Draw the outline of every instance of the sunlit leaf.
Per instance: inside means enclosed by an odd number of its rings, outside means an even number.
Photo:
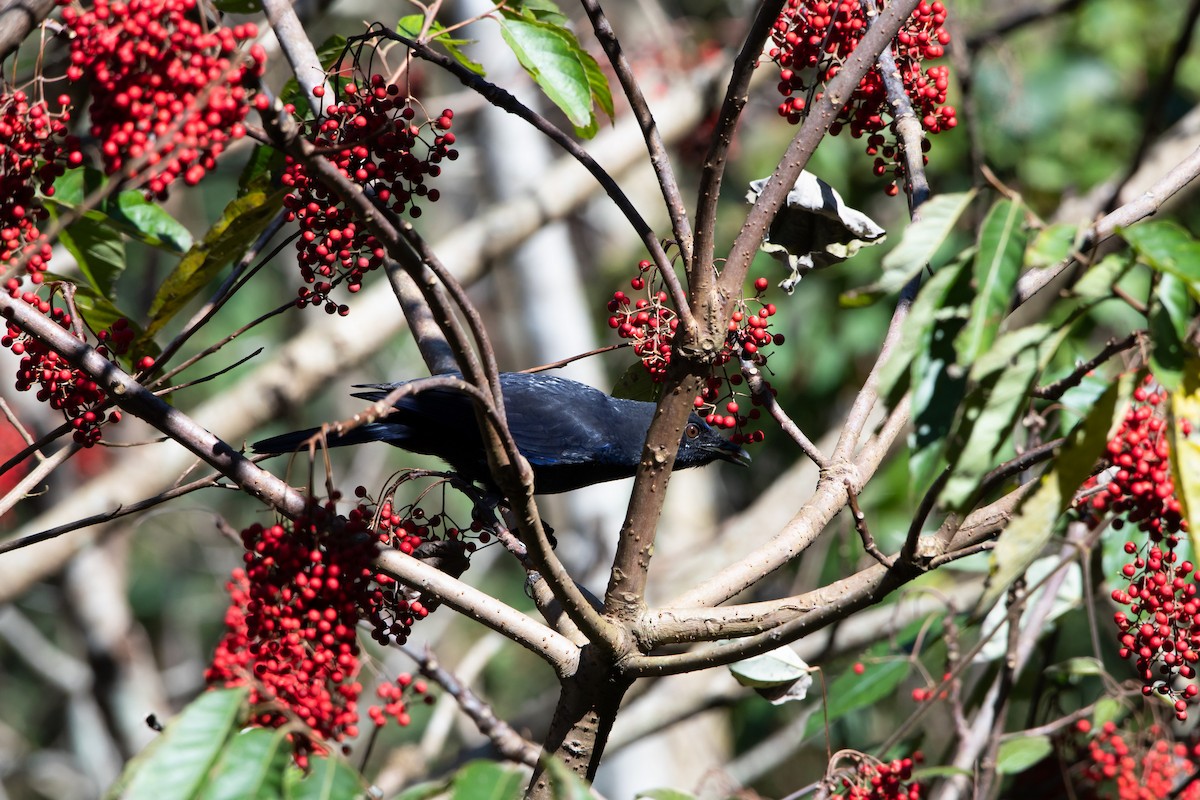
[[[1188,328],[1193,316],[1194,306],[1185,283],[1172,273],[1162,274],[1155,286],[1149,316],[1149,328],[1152,340],[1151,368],[1156,379],[1170,391],[1176,390],[1182,378],[1186,354],[1185,344]]]
[[[1024,266],[1031,269],[1043,268],[1056,265],[1064,261],[1071,254],[1078,232],[1078,226],[1062,223],[1058,223],[1040,230],[1034,237],[1025,253]]]
[[[564,27],[531,19],[514,12],[505,12],[499,18],[502,36],[526,71],[548,97],[567,117],[581,138],[589,138],[595,135],[598,125],[593,109],[593,91],[587,67],[584,62],[585,53],[572,33]]]
[[[1077,425],[1060,449],[1050,469],[1039,479],[1037,487],[1024,498],[1012,520],[999,537],[991,558],[992,568],[986,589],[977,606],[981,609],[988,609],[1004,594],[1015,579],[1026,571],[1041,554],[1054,532],[1056,520],[1070,507],[1075,494],[1103,453],[1116,412],[1118,397],[1131,391],[1129,380],[1111,384],[1082,422]]]
[[[125,250],[122,236],[106,223],[104,215],[94,211],[87,211],[59,233],[59,240],[75,259],[82,273],[97,293],[111,300],[115,298],[115,285],[126,266]]]
[[[367,788],[361,775],[342,758],[337,756],[324,757],[310,756],[308,770],[303,772],[293,766],[286,774],[284,792],[285,800],[367,800]]]
[[[1120,235],[1131,245],[1141,260],[1157,271],[1174,275],[1185,283],[1193,297],[1200,301],[1200,244],[1186,229],[1174,222],[1161,220],[1143,222],[1121,231]]]
[[[285,773],[292,762],[292,744],[286,731],[276,729],[250,728],[239,732],[228,743],[199,796],[200,800],[242,800],[246,798],[258,798],[279,797],[283,794]]]
[[[207,782],[209,772],[237,727],[246,707],[247,689],[233,689],[206,692],[188,705],[144,752],[127,764],[125,773],[110,791],[109,796],[132,800],[162,800],[169,797],[184,800],[195,797]]]
[[[911,661],[905,657],[871,664],[860,676],[849,669],[830,684],[827,691],[828,703],[825,715],[815,714],[809,720],[805,729],[805,737],[814,735],[824,727],[826,717],[832,722],[858,709],[870,706],[894,694],[897,687],[906,679],[912,668]]]
[[[263,231],[280,208],[284,192],[281,190],[269,195],[263,191],[253,191],[232,201],[201,242],[196,243],[161,285],[151,304],[145,336],[152,336],[165,325],[224,268],[241,257]]]
[[[445,25],[435,20],[431,24],[426,35],[430,44],[440,46],[453,58],[469,70],[480,76],[485,74],[484,67],[467,56],[462,50],[462,46],[473,43],[469,40],[454,38],[447,35]],[[425,14],[413,14],[401,18],[397,24],[397,32],[413,40],[417,40],[425,23]]]
[[[896,291],[920,270],[926,266],[948,238],[952,229],[975,196],[975,190],[966,192],[936,195],[921,206],[919,219],[908,226],[904,232],[899,243],[883,260],[884,273],[879,283]]]
[[[1026,237],[1023,231],[1023,212],[1021,204],[1005,199],[995,203],[980,229],[978,246],[973,266],[973,281],[975,296],[967,323],[956,339],[959,364],[971,365],[994,341],[1001,322],[1012,302],[1012,296],[1023,257]]]
[[[512,766],[488,761],[476,761],[466,765],[456,773],[453,780],[451,800],[518,800],[522,797],[526,777],[523,771]]]
[[[1022,736],[1001,742],[996,758],[996,768],[999,773],[1008,775],[1023,772],[1037,764],[1052,754],[1053,745],[1049,737],[1045,735]]]

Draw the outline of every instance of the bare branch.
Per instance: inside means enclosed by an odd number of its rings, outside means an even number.
[[[503,758],[530,766],[537,766],[541,756],[541,748],[523,737],[506,722],[495,715],[493,709],[452,673],[442,667],[428,646],[422,652],[410,646],[401,645],[400,649],[416,663],[421,674],[438,684],[449,695],[455,700],[459,707],[475,724],[478,729],[492,744]]]
[[[685,267],[691,269],[693,252],[692,232],[685,205],[662,138],[655,119],[628,62],[625,58],[614,30],[599,4],[598,0],[582,0],[582,4],[591,21],[594,33],[608,57],[642,132],[672,225],[676,241],[683,256]]]

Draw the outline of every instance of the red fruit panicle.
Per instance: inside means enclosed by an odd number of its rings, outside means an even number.
[[[91,91],[91,134],[98,139],[106,173],[113,175],[128,169],[133,161],[146,158],[137,173],[149,198],[165,199],[177,180],[194,186],[211,170],[230,142],[246,134],[243,122],[249,110],[255,83],[265,68],[265,52],[261,46],[243,47],[259,35],[254,24],[241,24],[230,27],[210,24],[195,0],[96,0],[90,9],[62,0],[64,25],[71,35],[68,79],[89,82]]]
[[[25,92],[0,89],[0,275],[24,259],[24,269],[33,283],[41,283],[51,256],[51,244],[36,227],[49,216],[40,197],[53,195],[53,182],[69,167],[83,162],[78,140],[66,132],[70,118],[67,97],[59,98],[60,111],[52,113],[44,100],[31,100]]]
[[[908,757],[885,762],[861,757],[855,769],[848,774],[842,775],[840,782],[841,786],[834,796],[846,798],[850,800],[919,800],[921,793],[920,784],[912,781],[913,765],[923,760],[919,752]]]
[[[464,557],[475,548],[444,513],[430,515],[415,505],[396,510],[389,498],[376,506],[361,487],[354,493],[362,500],[344,517],[337,516],[335,502],[312,506],[301,518],[268,526],[256,524],[242,531],[245,564],[227,586],[232,600],[225,618],[226,631],[215,652],[205,679],[210,686],[252,686],[251,703],[264,708],[251,719],[252,724],[273,729],[298,719],[310,733],[292,736],[298,764],[311,752],[327,750],[329,745],[357,735],[362,684],[358,679],[362,664],[357,628],[364,621],[377,643],[405,642],[414,624],[436,608],[436,600],[408,590],[372,565],[380,547],[412,554],[431,542],[458,549]],[[381,727],[389,719],[408,725],[405,697],[426,694],[425,684],[403,674],[394,684],[384,683],[377,691],[385,703],[368,711],[371,721]]]
[[[739,299],[732,314],[725,343],[713,361],[713,372],[694,401],[695,410],[710,426],[733,431],[730,440],[740,444],[760,442],[766,437],[761,429],[750,430],[751,422],[760,419],[761,411],[756,407],[746,409],[738,398],[746,393],[738,389],[743,383],[739,362],[743,358],[758,366],[766,365],[770,347],[784,344],[784,335],[770,332],[771,319],[777,312],[776,306],[762,298],[770,282],[760,277],[753,282],[755,293],[752,297]],[[622,291],[615,291],[607,304],[609,326],[622,338],[631,341],[633,350],[654,382],[665,379],[678,320],[654,263],[644,260],[638,263],[638,274],[631,279],[630,286],[641,297],[633,297]],[[760,405],[757,397],[749,397],[749,406]]]
[[[1178,558],[1179,534],[1188,530],[1173,483],[1165,407],[1168,394],[1148,377],[1134,393],[1134,401],[1107,447],[1099,472],[1084,483],[1076,506],[1081,514],[1095,525],[1108,518],[1116,530],[1135,525],[1140,535],[1130,537],[1123,549],[1132,559],[1121,569],[1125,587],[1112,591],[1113,601],[1129,608],[1116,613],[1114,618],[1119,631],[1119,656],[1133,661],[1145,695],[1157,693],[1172,700],[1177,720],[1187,719],[1187,709],[1200,691],[1194,682],[1200,656],[1200,610],[1194,565]]]
[[[388,83],[382,75],[373,74],[362,83],[345,85],[341,98],[326,106],[320,119],[303,122],[303,135],[330,159],[344,177],[370,190],[377,202],[395,214],[418,218],[422,211],[419,202],[437,202],[440,192],[425,185],[428,179],[440,176],[442,161],[458,159],[451,109],[418,124],[414,122],[420,106],[397,85]],[[289,158],[281,182],[291,190],[284,200],[289,219],[298,221],[302,233],[296,244],[300,274],[309,287],[300,288],[297,306],[323,306],[328,313],[348,314],[348,306],[335,303],[328,297],[334,286],[342,282],[352,294],[360,290],[365,274],[384,264],[385,250],[357,216],[301,162]]]
[[[86,448],[100,442],[102,426],[107,422],[120,422],[120,411],[103,409],[109,396],[98,384],[81,371],[74,368],[58,353],[10,322],[0,344],[20,357],[15,385],[18,391],[28,391],[37,386],[36,398],[62,413],[72,427],[74,440]],[[126,319],[118,318],[110,328],[97,332],[96,352],[116,363],[115,355],[124,354],[135,336]],[[33,292],[21,293],[16,279],[10,279],[7,288],[11,296],[29,304],[48,317],[65,330],[83,339],[67,311],[53,305]]]
[[[780,67],[779,91],[785,98],[778,108],[779,114],[793,124],[799,124],[810,104],[821,97],[821,88],[833,78],[869,28],[868,13],[859,0],[788,0],[772,31],[771,57]],[[892,52],[902,84],[926,133],[936,133],[956,126],[956,109],[946,105],[949,74],[947,66],[923,67],[924,62],[942,57],[951,38],[945,29],[946,7],[940,2],[920,2],[892,44]],[[863,77],[829,130],[835,136],[847,127],[854,138],[867,137],[866,153],[875,157],[874,170],[878,176],[893,175],[888,194],[896,194],[896,182],[905,178],[902,158],[881,72],[875,65]],[[882,11],[887,5],[886,0],[872,0],[864,5]]]

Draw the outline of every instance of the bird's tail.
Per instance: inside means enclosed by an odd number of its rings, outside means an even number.
[[[327,433],[326,444],[330,447],[339,447],[397,438],[397,426],[380,423],[369,423],[352,429],[343,434]],[[271,437],[254,443],[250,446],[256,454],[270,454],[291,453],[301,448],[305,442],[318,432],[320,428],[311,428]]]

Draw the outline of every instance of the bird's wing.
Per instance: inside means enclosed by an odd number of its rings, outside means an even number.
[[[523,455],[534,466],[623,463],[628,460],[628,427],[637,428],[637,420],[623,420],[615,412],[612,398],[587,385],[554,376],[506,374],[502,385],[509,428]],[[635,434],[639,446],[645,433],[645,427]]]

